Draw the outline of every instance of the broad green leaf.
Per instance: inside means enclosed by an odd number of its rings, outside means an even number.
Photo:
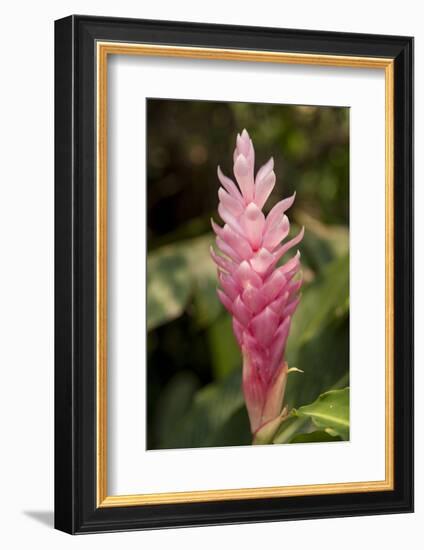
[[[306,227],[305,237],[302,243],[302,251],[306,247],[308,255],[315,257],[317,267],[322,267],[328,261],[347,254],[349,250],[349,231],[348,227],[341,225],[325,225],[305,211],[296,209],[296,219],[298,223]]]
[[[303,406],[296,410],[292,411],[292,414],[300,418],[310,418],[317,427],[326,430],[330,430],[330,433],[339,435],[344,440],[349,440],[349,388],[345,388],[341,390],[332,390],[320,395],[318,399],[313,403]]]
[[[290,409],[315,400],[320,394],[329,389],[339,388],[341,379],[344,385],[348,384],[349,358],[349,265],[347,257],[342,257],[327,264],[323,272],[313,283],[305,284],[299,306],[294,316],[286,350],[286,357],[289,367],[296,367],[305,372],[301,377],[290,377],[286,391],[286,401]]]
[[[290,340],[296,342],[298,346],[310,339],[325,325],[331,320],[335,318],[340,318],[344,316],[348,310],[349,304],[349,256],[346,255],[328,264],[317,279],[304,290],[300,304],[294,317],[290,336]]]
[[[283,422],[274,438],[273,443],[277,444],[290,443],[293,437],[299,434],[308,433],[312,430],[314,425],[312,422],[311,418],[304,416],[300,417],[295,414],[296,410],[292,408],[292,414]],[[349,373],[345,371],[345,374],[333,384],[329,386],[326,386],[327,391],[345,387],[349,379]],[[291,383],[294,381],[299,381],[299,377],[293,377],[289,377],[287,386],[285,402],[289,407],[289,411],[292,407],[289,403],[293,398],[291,389],[292,389]],[[304,392],[301,384],[300,386],[300,391],[297,392],[298,396],[304,393],[315,393],[315,385],[309,383],[304,385],[306,389]],[[307,379],[303,378],[303,382]],[[294,389],[298,388],[296,385]]]
[[[244,407],[244,401],[241,389],[241,369],[235,371],[222,382],[207,385],[196,393],[191,406],[182,419],[174,433],[166,442],[166,448],[189,448],[213,446],[222,446],[232,444],[237,444],[236,440],[250,442],[250,436],[248,424],[240,409]],[[231,433],[231,422],[235,422],[240,431]],[[225,426],[230,423],[228,427]]]
[[[290,443],[308,443],[325,442],[329,442],[340,441],[343,439],[337,435],[332,435],[324,430],[318,430],[313,432],[296,434],[291,440]]]
[[[211,426],[215,428],[222,425],[244,402],[241,390],[241,370],[233,373],[222,382],[215,384],[210,384],[196,394],[195,405],[208,411],[209,419]]]
[[[325,265],[334,260],[335,256],[333,249],[328,241],[317,236],[306,223],[305,226],[305,232],[303,240],[299,246],[302,256],[302,270],[306,271],[307,276],[309,274],[308,270],[312,271],[311,279],[325,267]],[[299,228],[293,228],[293,234],[297,234]]]
[[[188,273],[188,263],[186,258],[179,247],[171,246],[166,246],[156,251],[148,256],[147,267],[147,328],[150,330],[180,316],[183,312],[186,306],[189,296],[191,288],[191,282]]]
[[[286,358],[290,367],[299,367],[304,373],[289,377],[286,392],[285,400],[289,408],[298,407],[306,403],[311,403],[322,393],[331,389],[340,389],[349,384],[349,320],[347,316],[343,319],[331,321],[320,330],[310,339],[294,351],[292,346],[287,352]],[[290,341],[293,335],[289,335],[289,346],[296,343]]]
[[[216,295],[217,281],[216,268],[209,254],[209,248],[212,241],[212,236],[210,233],[204,236],[160,247],[148,255],[147,268],[147,322],[148,330],[154,329],[181,316],[188,309],[201,327],[207,326],[216,319],[223,309]],[[194,307],[190,309],[191,302]]]

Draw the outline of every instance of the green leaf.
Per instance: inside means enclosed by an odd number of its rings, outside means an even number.
[[[290,443],[306,443],[327,442],[340,441],[343,439],[337,435],[332,435],[324,430],[318,430],[313,432],[296,434],[290,441]]]
[[[200,327],[207,327],[217,318],[222,311],[222,307],[216,295],[217,282],[216,267],[209,254],[209,248],[213,239],[212,234],[209,233],[201,237],[190,239],[158,248],[148,255],[147,268],[147,324],[148,330],[154,329],[181,316],[184,312],[189,310]]]
[[[188,263],[186,258],[178,246],[166,246],[148,255],[147,266],[147,328],[150,330],[180,316],[183,312],[186,306],[189,296],[191,288],[191,283],[188,273]]]
[[[298,310],[294,316],[293,322],[291,330],[290,339],[296,341],[298,346],[310,339],[325,325],[331,320],[335,318],[342,318],[348,310],[349,306],[349,255],[344,256],[331,262],[325,267],[320,275],[304,292]]]
[[[347,257],[342,257],[327,264],[321,275],[304,288],[299,306],[294,316],[286,350],[286,359],[290,368],[295,367],[305,371],[303,375],[290,377],[286,391],[286,402],[290,408],[314,401],[323,391],[342,387],[348,384],[349,364],[349,262]]]
[[[296,221],[307,228],[302,244],[302,253],[305,253],[311,261],[313,269],[320,269],[329,261],[333,260],[348,253],[349,249],[349,232],[348,227],[341,225],[326,225],[303,210],[296,209]]]
[[[209,384],[197,392],[190,407],[171,436],[166,442],[166,448],[193,448],[200,447],[250,444],[251,438],[246,414],[240,411],[244,406],[244,401],[241,389],[241,369],[238,369],[224,380],[218,383]],[[237,432],[233,429],[237,425]]]
[[[289,377],[286,390],[285,401],[289,408],[298,407],[304,404],[313,402],[320,394],[331,389],[341,389],[349,384],[349,319],[347,317],[339,321],[333,320],[326,325],[310,339],[293,352],[293,346],[286,356],[289,366],[295,366],[303,370],[303,374]]]
[[[296,410],[292,411],[292,414],[300,418],[310,418],[317,427],[326,430],[330,430],[330,433],[339,435],[344,440],[349,440],[349,388],[345,388],[341,390],[332,390],[320,395],[318,399],[309,405],[303,406]]]

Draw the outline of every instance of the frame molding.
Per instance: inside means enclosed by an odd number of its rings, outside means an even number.
[[[240,27],[72,16],[56,22],[56,312],[56,425],[56,488],[55,493],[56,527],[71,533],[166,526],[191,525],[408,511],[412,509],[412,289],[412,44],[411,38]],[[317,485],[114,496],[107,496],[107,394],[107,304],[107,58],[113,54],[162,56],[385,69],[386,91],[386,477],[385,481]],[[398,447],[403,437],[404,447]]]
[[[186,47],[98,41],[96,45],[97,67],[97,278],[97,507],[113,507],[131,505],[162,504],[279,497],[393,490],[394,484],[393,457],[393,336],[394,315],[393,300],[393,231],[394,227],[393,212],[393,108],[393,77],[394,61],[390,59],[275,52],[249,51],[212,48]],[[109,496],[107,488],[107,159],[108,155],[107,146],[107,63],[110,55],[122,55],[189,58],[194,59],[211,59],[308,65],[381,69],[385,71],[385,84],[386,102],[385,109],[386,143],[385,175],[386,181],[386,374],[385,378],[386,408],[386,436],[385,453],[386,467],[385,480],[330,484],[256,488],[248,489],[195,491],[187,492]]]

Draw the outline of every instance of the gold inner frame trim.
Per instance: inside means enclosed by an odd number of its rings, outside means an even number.
[[[389,58],[379,58],[225,49],[155,45],[146,44],[98,41],[96,45],[97,63],[97,213],[97,340],[96,345],[97,375],[97,507],[113,507],[248,499],[383,491],[394,490],[394,270],[394,60]],[[385,73],[385,286],[385,302],[385,480],[373,481],[234,489],[108,496],[107,490],[107,63],[109,55],[130,55],[240,61],[359,68],[384,69]]]

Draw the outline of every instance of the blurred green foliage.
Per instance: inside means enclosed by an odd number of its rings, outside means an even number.
[[[312,403],[326,390],[345,387],[349,382],[349,260],[348,219],[349,173],[348,108],[163,100],[148,100],[147,197],[148,233],[147,291],[148,357],[147,387],[148,449],[251,444],[251,436],[241,391],[241,356],[232,333],[230,318],[216,297],[216,269],[209,255],[209,247],[213,242],[209,218],[218,219],[216,166],[220,164],[225,173],[231,177],[232,155],[236,134],[246,126],[254,142],[257,168],[272,155],[275,161],[277,184],[267,204],[268,209],[277,201],[297,191],[296,202],[289,214],[294,235],[302,224],[307,232],[300,246],[305,281],[300,305],[294,317],[286,355],[290,367],[296,367],[305,372],[290,374],[285,401],[292,408]],[[339,440],[341,435],[305,416],[290,419],[279,434],[280,442],[298,442]]]

